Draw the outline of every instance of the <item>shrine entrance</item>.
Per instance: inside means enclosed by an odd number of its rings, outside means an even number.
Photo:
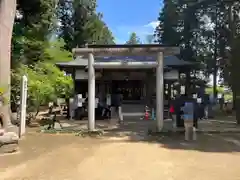
[[[129,80],[125,79],[127,80],[116,80],[112,81],[112,90],[115,89],[121,90],[120,91],[123,96],[123,101],[140,101],[143,96],[144,84],[143,84],[144,82],[140,80]]]
[[[157,130],[161,131],[163,127],[164,113],[164,74],[163,55],[169,55],[178,54],[181,50],[177,47],[168,47],[161,45],[155,44],[147,45],[142,44],[140,45],[90,45],[84,48],[79,48],[73,49],[74,56],[82,56],[88,57],[88,64],[87,68],[88,72],[88,127],[90,131],[95,131],[95,96],[96,92],[95,83],[95,69],[101,70],[109,69],[119,71],[119,69],[152,69],[156,71],[156,79],[155,77],[156,85],[156,122]],[[95,62],[94,57],[100,57],[118,56],[141,55],[152,55],[157,61],[145,62],[133,62],[129,61],[111,62]],[[131,84],[129,90],[133,91],[137,91],[139,88]],[[129,94],[128,92],[124,98],[129,98]],[[130,86],[130,83],[125,83],[125,87],[126,85]],[[138,85],[137,81],[135,81],[135,85]],[[150,82],[153,78],[151,75]],[[116,84],[120,86],[120,82]],[[123,89],[125,90],[128,88],[124,87]]]

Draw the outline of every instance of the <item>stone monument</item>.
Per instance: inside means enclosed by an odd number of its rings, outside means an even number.
[[[25,75],[22,77],[21,88],[20,105],[20,119],[19,136],[20,138],[25,134],[26,130],[26,116],[27,100],[27,85],[28,87],[27,82],[28,80],[26,76]]]

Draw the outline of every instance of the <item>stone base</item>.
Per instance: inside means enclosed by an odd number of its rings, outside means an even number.
[[[11,142],[13,143],[3,144],[0,146],[0,154],[13,153],[17,151],[18,151],[19,145],[18,147],[18,142]]]
[[[9,153],[16,152],[18,149],[18,142],[19,138],[17,134],[13,132],[5,132],[1,135],[0,136],[0,154],[5,153]]]

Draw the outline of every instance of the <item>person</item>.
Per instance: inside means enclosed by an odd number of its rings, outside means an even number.
[[[111,103],[112,104],[111,107],[111,112],[115,112],[116,113],[118,118],[118,121],[121,125],[123,122],[122,107],[122,94],[121,94],[119,89],[117,90],[116,91],[116,92],[112,94]]]
[[[174,130],[176,130],[176,126],[177,128],[176,123],[176,116],[174,106],[174,105],[173,101],[174,103],[173,99],[170,103],[169,113],[170,117],[172,120],[172,125]]]
[[[200,95],[197,99],[198,111],[197,109],[198,113],[198,118],[202,120],[204,117],[204,108],[203,99]]]
[[[204,119],[208,119],[209,117],[209,106],[210,102],[209,95],[205,93],[204,96],[203,100],[204,98],[203,102],[204,110]]]
[[[216,99],[214,95],[215,94],[210,94],[209,99],[209,103],[208,114],[209,118],[214,118],[214,110],[213,109],[216,104]]]
[[[108,96],[107,94],[106,96],[102,101],[102,108],[103,106],[102,112],[102,116],[103,118],[107,117],[109,120],[111,117],[111,109],[110,111],[111,107],[110,109],[110,103],[107,101],[109,101]]]
[[[184,97],[182,95],[178,94],[177,93],[176,97],[173,102],[174,111],[176,116],[176,126],[179,127],[184,127],[184,124],[181,117],[182,113],[181,108],[184,102]]]
[[[222,95],[219,95],[219,100],[220,110],[223,111],[224,107],[224,101],[225,97],[224,99],[224,94],[220,94]]]
[[[188,96],[185,101],[184,106],[182,107],[184,123],[185,133],[185,140],[188,141],[190,140],[190,135],[192,131],[192,140],[196,140],[197,136],[196,135],[196,128],[194,126],[194,113],[196,108],[196,104],[193,98],[192,97]]]

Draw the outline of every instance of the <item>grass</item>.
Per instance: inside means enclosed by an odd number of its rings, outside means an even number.
[[[98,137],[103,135],[104,133],[104,131],[102,130],[98,130],[90,131],[86,129],[79,130],[69,129],[48,129],[47,128],[37,131],[38,132],[50,134],[73,134],[77,136],[86,137]]]

